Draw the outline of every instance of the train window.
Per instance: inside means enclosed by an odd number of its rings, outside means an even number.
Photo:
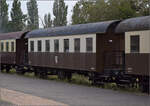
[[[42,50],[42,41],[40,40],[38,40],[38,52],[41,52]]]
[[[1,52],[5,51],[4,50],[4,44],[5,43],[1,42]]]
[[[9,52],[9,42],[6,42],[6,52]]]
[[[59,41],[60,40],[56,39],[54,41],[54,52],[59,52]]]
[[[50,40],[45,40],[45,48],[46,52],[49,52],[50,50]]]
[[[130,42],[131,46],[130,44],[131,51],[130,49],[131,53],[136,53],[137,52],[138,54],[139,50],[139,44],[140,42],[138,34],[137,36],[131,36],[130,40],[131,38]]]
[[[80,52],[80,38],[76,38],[75,40],[74,38],[74,51],[76,52]]]
[[[14,52],[14,42],[11,42],[11,51]]]
[[[69,52],[69,39],[64,39],[64,52]]]
[[[30,41],[30,51],[33,52],[34,52],[34,41]]]
[[[86,38],[86,51],[88,52],[92,52],[93,50],[93,39],[91,38]]]

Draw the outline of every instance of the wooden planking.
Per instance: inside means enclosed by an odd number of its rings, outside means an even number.
[[[149,61],[150,53],[139,53],[141,54],[137,53],[133,53],[131,54],[126,54],[125,58],[126,60],[126,69],[128,74],[141,75],[149,75],[150,71],[149,66],[150,59]]]
[[[1,55],[1,59],[0,62],[3,64],[15,64],[16,62],[16,53],[14,52],[1,52],[0,55]]]
[[[96,55],[95,53],[53,53],[43,52],[45,53],[41,52],[31,52],[27,55],[29,55],[29,64],[33,66],[47,67],[58,68],[68,69],[77,70],[81,70],[92,71],[92,69],[95,69],[94,71],[96,71]],[[55,59],[58,58],[58,60]],[[55,62],[58,61],[58,63]]]
[[[102,34],[104,35],[100,34],[102,35],[97,34],[96,41],[97,39],[96,44],[96,52],[97,50],[96,55],[97,59],[96,57],[96,63],[97,69],[99,72],[103,72],[104,70],[105,57],[105,53],[111,53],[115,51],[124,51],[125,47],[124,42],[125,42],[124,40],[124,36],[120,35],[116,35],[112,33],[108,33],[110,34]],[[112,42],[109,42],[109,40],[112,40]],[[111,60],[111,57],[110,58]]]
[[[28,39],[17,39],[16,42],[16,56],[17,54],[16,59],[16,64],[21,65],[23,65],[27,63],[26,61],[28,60],[28,55],[27,57],[28,51],[28,45],[25,44],[28,42]]]

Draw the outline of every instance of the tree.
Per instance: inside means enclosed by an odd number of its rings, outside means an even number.
[[[39,27],[39,21],[38,10],[37,1],[35,0],[31,0],[28,2],[27,3],[28,17],[28,28],[29,30],[38,29]]]
[[[56,26],[63,26],[67,24],[67,12],[68,6],[65,5],[64,0],[55,0],[53,6],[53,13],[55,17],[53,21],[53,25]]]
[[[8,6],[6,2],[6,0],[0,0],[0,32],[6,32],[7,31],[8,19]]]
[[[11,13],[11,22],[10,20],[11,31],[22,31],[24,29],[25,23],[26,15],[24,15],[21,9],[21,4],[19,0],[14,0],[13,3]]]
[[[73,11],[72,20],[72,24],[77,24],[93,22],[102,21],[111,20],[124,19],[139,16],[150,15],[150,7],[149,0],[94,0],[92,3],[91,0],[80,0],[74,7]]]
[[[88,23],[89,22],[90,12],[89,12],[91,7],[93,3],[88,1],[82,0],[81,0],[77,2],[73,9],[72,22],[72,24],[79,24]]]
[[[108,3],[108,8],[107,12],[108,10],[107,17],[106,18],[110,20],[115,19],[124,19],[128,18],[135,17],[137,16],[136,12],[137,11],[133,9],[131,5],[130,0],[114,0],[116,1],[112,0],[109,0]]]
[[[105,17],[107,17],[108,13],[107,14],[108,10],[108,2],[107,4],[106,0],[96,0],[96,2],[95,2],[90,6],[89,13],[90,14],[89,17],[89,22],[91,22],[104,21],[109,20]]]
[[[142,16],[150,15],[150,1],[148,0],[130,0],[131,5],[134,10],[136,10],[137,14],[138,14]]]
[[[42,20],[43,27],[46,28],[52,27],[52,22],[50,13],[46,14],[45,13],[44,19],[44,23]]]

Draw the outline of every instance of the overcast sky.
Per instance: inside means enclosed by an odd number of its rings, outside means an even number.
[[[43,18],[45,14],[50,12],[53,20],[54,16],[53,15],[53,6],[54,0],[37,0],[38,5],[39,17],[43,19]],[[67,6],[68,4],[68,11],[67,20],[70,25],[71,22],[72,10],[74,6],[78,0],[64,0],[66,4]],[[20,0],[21,2],[21,8],[24,14],[27,14],[27,8],[26,4],[28,0]],[[9,5],[9,15],[10,17],[10,13],[12,6],[13,0],[7,0],[7,2]],[[40,19],[39,18],[40,23],[40,27],[42,27],[42,24]]]

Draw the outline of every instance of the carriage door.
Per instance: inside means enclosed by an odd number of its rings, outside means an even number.
[[[113,35],[111,37],[111,35],[107,37],[104,37],[104,43],[103,41],[104,45],[104,48],[105,46],[103,53],[104,70],[109,70],[113,71],[113,70],[115,71],[124,70],[125,66],[125,60],[124,45],[121,37]]]
[[[105,51],[104,54],[104,70],[116,70],[114,71],[124,70],[125,64],[125,56],[124,51],[117,51],[113,50],[115,51]]]
[[[23,39],[17,39],[16,42],[16,63],[19,65],[23,65],[27,64],[28,60],[28,40],[26,39],[21,38]]]

